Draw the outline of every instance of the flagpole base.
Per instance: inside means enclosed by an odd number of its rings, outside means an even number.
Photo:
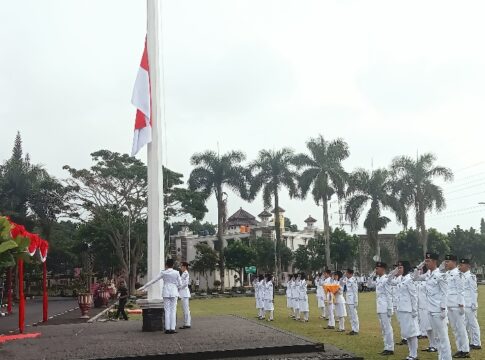
[[[141,307],[142,311],[143,320],[142,331],[147,332],[164,331],[164,314],[163,299],[150,299],[152,300],[145,299],[141,299],[136,302]]]

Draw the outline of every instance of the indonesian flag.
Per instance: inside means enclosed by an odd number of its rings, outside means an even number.
[[[151,142],[152,138],[151,118],[151,103],[150,88],[149,67],[147,51],[147,45],[145,40],[145,46],[140,66],[135,83],[132,98],[132,104],[137,108],[133,143],[132,152],[132,156],[136,155],[142,147]]]

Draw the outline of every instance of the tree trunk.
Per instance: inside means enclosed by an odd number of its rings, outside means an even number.
[[[381,252],[380,241],[378,237],[378,233],[374,233],[375,238],[374,242],[375,240],[376,248],[376,253],[379,258],[379,261],[382,260],[381,257]]]
[[[220,188],[216,191],[216,195],[218,206],[218,225],[217,236],[219,243],[219,267],[221,286],[221,291],[224,292],[225,290],[225,270],[224,247],[224,242],[223,238],[224,228],[224,219],[225,205],[222,198],[222,189]]]
[[[425,223],[425,215],[424,210],[422,210],[420,215],[421,219],[420,220],[421,226],[420,231],[422,240],[423,248],[423,255],[425,256],[428,251],[428,234]]]
[[[276,259],[275,264],[275,275],[277,284],[279,279],[278,275],[281,271],[281,225],[280,221],[279,200],[278,192],[277,189],[274,193],[275,211],[275,234],[276,232],[275,255]]]
[[[137,269],[138,263],[136,262],[132,262],[129,277],[129,283],[128,281],[129,287],[129,293],[132,294],[135,292],[136,287]]]
[[[332,264],[331,263],[330,236],[330,229],[328,215],[328,201],[326,197],[322,198],[323,214],[324,233],[325,255],[325,260],[327,269],[330,269]]]

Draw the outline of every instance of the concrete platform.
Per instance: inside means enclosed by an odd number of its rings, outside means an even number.
[[[44,359],[54,360],[75,359],[85,360],[90,359],[213,359],[239,359],[243,358],[264,359],[362,359],[332,346],[315,343],[308,339],[250,320],[233,316],[216,316],[218,317],[196,318],[192,329],[178,330],[177,334],[169,335],[159,332],[148,333],[141,331],[142,326],[141,321],[127,321],[49,326],[45,326],[34,329],[42,333],[41,338],[8,342],[0,348],[0,358],[13,360]]]

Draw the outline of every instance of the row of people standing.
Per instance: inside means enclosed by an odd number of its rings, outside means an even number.
[[[258,319],[262,320],[273,321],[274,319],[274,291],[273,274],[260,274],[253,280],[252,284],[254,289],[255,295],[257,314]]]
[[[384,343],[384,350],[380,355],[394,355],[394,340],[391,317],[396,313],[402,339],[399,344],[407,344],[409,349],[408,360],[414,360],[418,358],[418,338],[428,338],[429,346],[422,351],[437,352],[440,360],[450,360],[454,358],[470,358],[470,349],[481,349],[480,332],[477,320],[478,295],[476,278],[470,271],[470,263],[468,259],[461,259],[459,268],[457,256],[447,254],[444,262],[439,266],[439,254],[427,253],[424,261],[414,269],[408,261],[399,261],[396,268],[388,275],[386,274],[387,264],[380,262],[376,263],[376,293],[377,311],[382,331]],[[448,335],[448,323],[455,337],[457,351],[452,357],[450,341]]]

